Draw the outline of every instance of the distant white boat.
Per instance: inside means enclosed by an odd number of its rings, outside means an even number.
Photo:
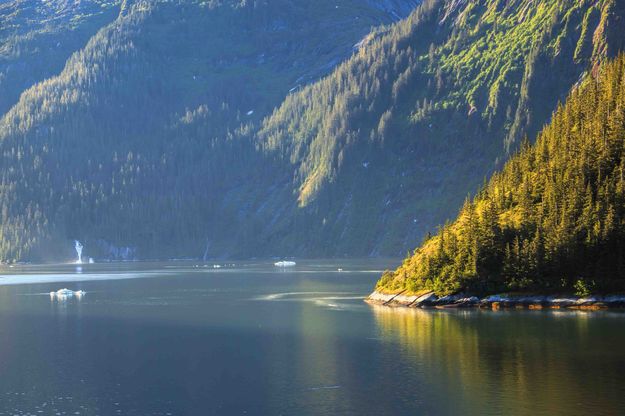
[[[66,288],[64,288],[54,292],[50,292],[50,295],[53,299],[54,297],[61,298],[66,298],[75,296],[79,297],[83,296],[86,292],[81,290],[75,291],[70,290]]]
[[[292,261],[281,261],[274,263],[275,266],[280,267],[291,267],[296,266],[296,262]]]

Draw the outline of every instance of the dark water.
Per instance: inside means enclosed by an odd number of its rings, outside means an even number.
[[[217,269],[177,263],[83,266],[82,274],[76,274],[74,266],[45,266],[7,269],[0,286],[0,415],[213,415],[588,415],[625,415],[625,314],[565,312],[419,311],[370,307],[362,302],[383,268],[394,266],[392,261],[342,262],[300,262],[294,270],[280,271],[269,264],[247,264]],[[47,293],[64,287],[88,291],[82,299],[54,300]],[[106,280],[113,275],[124,280]]]

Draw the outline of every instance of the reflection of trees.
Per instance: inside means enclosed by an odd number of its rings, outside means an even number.
[[[582,410],[590,412],[602,409],[608,414],[617,414],[625,392],[617,368],[623,357],[606,350],[617,337],[623,342],[625,338],[617,329],[622,318],[608,319],[595,315],[569,313],[565,315],[515,312],[451,311],[437,311],[403,308],[374,307],[373,311],[383,342],[391,344],[398,343],[406,365],[418,365],[423,376],[435,391],[442,390],[441,396],[448,399],[442,406],[465,413],[478,414],[577,414]]]

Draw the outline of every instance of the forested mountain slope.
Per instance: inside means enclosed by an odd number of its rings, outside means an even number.
[[[94,35],[100,28],[114,20],[119,12],[120,0],[39,1],[27,0],[13,0],[0,3],[0,114],[4,114],[18,100],[20,93],[35,83],[51,76],[58,74],[71,54],[83,47],[90,37]]]
[[[622,48],[625,38],[625,7],[622,1],[526,0],[437,1],[430,0],[405,20],[372,36],[356,55],[323,80],[290,97],[263,123],[258,137],[263,149],[291,166],[300,216],[274,232],[286,234],[285,229],[298,228],[299,232],[290,234],[289,245],[297,245],[304,238],[308,246],[325,248],[328,253],[355,253],[364,254],[397,253],[416,244],[436,224],[455,214],[468,192],[476,187],[506,156],[508,149],[514,149],[524,134],[533,135],[545,123],[556,104],[583,75],[606,56],[612,56]],[[317,225],[308,229],[302,227],[308,220]]]
[[[287,93],[319,78],[352,53],[355,44],[377,25],[394,21],[414,0],[321,2],[286,0],[266,2],[222,1],[123,1],[118,7],[115,21],[106,25],[67,61],[62,72],[25,90],[16,104],[0,120],[1,181],[0,186],[1,226],[0,258],[7,260],[34,258],[59,258],[72,237],[86,241],[95,255],[114,255],[119,247],[132,247],[137,256],[197,255],[203,251],[209,231],[208,221],[222,222],[223,215],[214,210],[224,189],[230,189],[250,175],[264,157],[248,160],[245,155],[256,150],[248,135],[240,139],[250,126],[279,103]],[[27,38],[36,45],[38,26],[28,33],[28,24],[42,21],[42,16],[24,17],[34,7],[39,14],[65,17],[68,7],[75,14],[69,21],[79,22],[83,3],[58,2],[49,2],[44,14],[38,9],[44,6],[35,1],[14,3],[15,13],[7,13],[7,19],[20,21],[12,35],[6,25],[7,38]],[[33,66],[30,54],[13,65]],[[35,49],[43,49],[46,44],[42,40]]]
[[[457,212],[464,198],[517,147],[523,134],[534,134],[545,123],[557,103],[589,71],[623,47],[625,7],[622,0],[479,0],[427,0],[404,20],[391,23],[416,5],[415,0],[273,1],[154,1],[122,2],[116,20],[106,25],[69,59],[61,72],[27,89],[0,121],[0,259],[6,260],[58,258],[71,253],[71,239],[80,239],[94,256],[158,257],[395,255],[415,246],[425,233]]]
[[[550,124],[544,128],[533,146],[527,143],[520,150],[484,187],[473,200],[468,200],[455,221],[442,227],[437,235],[429,239],[394,272],[385,274],[378,284],[378,291],[406,290],[414,292],[424,289],[434,290],[441,295],[464,290],[480,293],[503,291],[576,291],[583,294],[598,291],[620,291],[625,289],[625,55],[620,55],[615,61],[597,69],[594,76],[588,76],[570,95],[565,105],[558,107]]]

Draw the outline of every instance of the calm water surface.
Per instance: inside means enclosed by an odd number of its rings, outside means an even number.
[[[363,261],[301,262],[293,269],[279,270],[269,263],[247,263],[219,268],[192,263],[149,263],[84,265],[79,273],[74,265],[17,267],[0,271],[0,415],[380,415],[625,415],[625,313],[544,312],[434,311],[393,309],[367,306],[363,301],[382,270],[396,265],[394,261]],[[88,291],[82,299],[54,300],[47,293],[64,287]]]

